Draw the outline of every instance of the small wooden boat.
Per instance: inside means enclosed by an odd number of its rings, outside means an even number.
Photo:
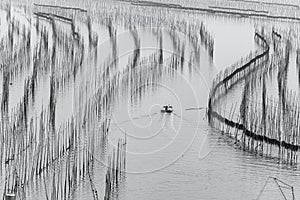
[[[161,110],[162,113],[172,113],[173,111],[173,107],[170,105],[164,105]]]

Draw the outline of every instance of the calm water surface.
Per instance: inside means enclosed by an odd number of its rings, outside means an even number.
[[[244,152],[237,148],[232,141],[209,126],[207,122],[205,109],[210,85],[216,73],[235,62],[241,57],[256,49],[253,39],[254,34],[254,23],[229,19],[208,17],[205,22],[215,39],[215,57],[212,63],[205,50],[201,49],[200,63],[193,65],[193,72],[186,70],[182,73],[177,71],[173,76],[164,73],[162,82],[148,86],[148,91],[133,103],[129,97],[121,98],[114,108],[110,131],[110,143],[114,145],[117,138],[127,135],[127,171],[125,180],[119,187],[117,197],[124,200],[141,199],[256,199],[269,176],[274,176],[294,186],[296,198],[300,199],[300,171],[265,158]],[[277,186],[272,182],[267,185],[265,192],[261,194],[261,199],[282,199]],[[160,112],[161,105],[171,103],[176,110],[171,114],[164,114]],[[227,101],[233,101],[241,95],[239,86],[235,93],[228,96]],[[142,36],[142,41],[150,38]],[[98,177],[100,181],[103,175]],[[136,91],[131,91],[132,95]],[[99,171],[103,170],[100,166]]]
[[[190,45],[186,43],[186,58],[183,70],[167,70],[162,73],[159,81],[142,84],[139,89],[129,91],[128,95],[120,96],[114,107],[109,134],[109,147],[114,146],[118,138],[127,136],[127,149],[126,176],[117,191],[116,198],[121,200],[144,199],[154,200],[163,199],[256,199],[265,182],[269,176],[274,176],[294,186],[296,198],[300,200],[300,170],[279,164],[275,161],[244,152],[236,147],[230,139],[208,125],[206,115],[206,108],[209,90],[213,79],[219,70],[224,69],[257,48],[253,40],[255,27],[260,22],[244,19],[234,19],[227,17],[215,17],[203,15],[199,15],[214,37],[215,43],[214,57],[213,62],[209,57],[206,50],[202,47],[200,51],[200,61],[189,66]],[[70,89],[60,93],[57,102],[57,124],[70,117],[73,111],[74,101],[74,94],[82,77],[78,77],[70,86]],[[118,30],[119,60],[119,68],[125,67],[134,47],[133,39],[129,31],[120,29]],[[139,35],[141,39],[141,57],[147,57],[158,48],[156,39],[147,29],[139,30]],[[95,164],[94,181],[100,197],[104,195],[104,178],[106,170],[101,161],[103,155],[99,155]],[[49,77],[39,81],[37,96],[36,112],[46,104],[49,93]],[[21,96],[20,91],[24,91],[22,77],[11,86],[10,96],[12,106],[16,104]],[[92,199],[89,182],[83,182],[74,195],[76,199]],[[261,199],[281,199],[279,191],[274,184],[270,184],[267,188]],[[169,60],[173,49],[171,40],[168,34],[164,33],[164,58]],[[110,48],[107,32],[99,27],[100,41],[100,49]],[[36,190],[29,195],[29,199],[44,199],[44,194],[38,194],[43,189],[42,185],[37,184]],[[161,106],[168,103],[173,104],[175,111],[171,114],[160,113]],[[103,62],[108,55],[106,51],[98,52],[98,62]],[[233,101],[240,95],[240,90],[236,90],[232,96],[228,97],[227,101]],[[89,77],[89,71],[85,70],[85,78]],[[139,70],[143,70],[141,65]],[[295,85],[293,81],[290,85]]]

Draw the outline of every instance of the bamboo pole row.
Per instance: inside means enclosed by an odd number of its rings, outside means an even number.
[[[178,31],[180,33],[186,36],[190,41],[193,46],[195,55],[199,57],[200,44],[207,50],[210,57],[213,58],[214,45],[214,41],[212,35],[208,31],[203,22],[199,20],[194,16],[194,18],[190,20],[186,20],[192,17],[189,15],[180,19],[175,16],[173,12],[171,12],[164,10],[158,10],[149,8],[145,9],[138,7],[135,8],[135,12],[129,12],[131,8],[126,5],[121,6],[116,4],[113,5],[109,3],[100,3],[95,6],[96,9],[91,9],[91,15],[95,21],[105,26],[110,26],[112,23],[123,27],[126,29],[132,30],[132,24],[141,29],[149,29],[155,32],[158,29],[163,28],[170,32]],[[103,10],[103,12],[99,12],[99,10]]]
[[[24,96],[17,106],[8,115],[9,78],[8,69],[15,73],[16,68],[7,67],[3,72],[4,80],[3,89],[7,92],[7,96],[2,99],[2,125],[1,129],[3,134],[1,138],[3,142],[1,153],[1,159],[5,164],[5,170],[6,178],[4,195],[9,192],[13,192],[19,195],[23,188],[40,176],[59,163],[67,155],[79,149],[82,145],[89,149],[89,152],[93,152],[95,148],[95,126],[91,123],[99,121],[99,114],[106,120],[100,122],[100,131],[105,135],[108,130],[110,114],[110,96],[115,94],[111,90],[110,85],[97,95],[98,103],[93,99],[87,102],[82,102],[83,116],[77,114],[69,121],[57,128],[55,123],[57,90],[62,83],[66,82],[66,78],[73,77],[77,74],[74,68],[82,64],[82,59],[75,55],[73,51],[81,53],[80,45],[76,46],[76,42],[57,29],[54,21],[52,21],[52,46],[48,45],[48,33],[37,24],[37,31],[40,37],[39,41],[33,55],[33,68],[32,73],[25,82],[24,87]],[[40,115],[29,117],[28,112],[31,107],[29,103],[34,95],[38,82],[39,77],[44,76],[43,71],[51,71],[50,82],[50,92],[49,107],[41,111]],[[57,199],[59,190],[67,190],[58,185],[54,185],[64,182],[68,182],[72,185],[85,174],[86,168],[89,164],[89,158],[91,153],[85,153],[78,158],[78,163],[72,161],[73,167],[65,177],[70,177],[70,171],[77,172],[77,175],[72,175],[73,178],[67,178],[63,181],[55,179],[56,174],[53,175],[53,188],[51,197]],[[31,59],[31,51],[15,51],[20,56],[14,57],[17,61],[23,64]],[[26,45],[28,46],[28,40],[24,40],[20,46],[20,50]],[[70,59],[61,59],[57,53],[61,48],[64,58]],[[63,60],[72,65],[68,68],[61,68],[69,65],[63,64]],[[8,38],[14,38],[16,37],[9,33]],[[80,136],[82,132],[86,132],[86,136]],[[85,138],[90,138],[89,142],[85,142]],[[59,73],[60,69],[64,69],[63,73]],[[87,128],[82,128],[83,122]],[[100,113],[91,112],[96,110]],[[69,192],[63,195],[68,196]],[[14,51],[8,51],[12,54]],[[101,146],[101,140],[98,145]],[[52,47],[51,51],[48,47]]]
[[[235,138],[236,143],[243,149],[260,155],[264,155],[268,157],[274,157],[285,163],[293,164],[298,162],[297,154],[300,146],[299,142],[298,119],[298,104],[294,93],[288,92],[286,83],[287,77],[290,49],[291,51],[291,44],[288,38],[284,50],[280,50],[280,46],[277,45],[276,50],[274,54],[277,58],[272,55],[272,62],[268,64],[266,63],[260,63],[261,69],[269,65],[273,72],[276,68],[278,72],[277,78],[278,86],[278,101],[274,100],[270,101],[267,95],[266,76],[268,72],[271,74],[269,69],[263,70],[262,77],[256,73],[248,74],[245,80],[245,84],[240,107],[240,112],[237,116],[231,108],[229,115],[222,112],[226,112],[218,106],[218,99],[224,95],[232,83],[236,84],[237,80],[232,82],[237,73],[243,73],[240,69],[250,72],[251,65],[247,64],[239,68],[236,68],[217,77],[213,85],[210,98],[208,114],[212,125],[224,132],[228,133],[230,137]],[[255,89],[258,85],[262,87],[261,103],[248,101],[252,98]],[[273,35],[279,38],[279,34],[273,31]],[[268,43],[260,43],[268,49]],[[263,54],[259,54],[255,59],[260,59]]]
[[[116,149],[113,149],[112,155],[108,157],[108,165],[106,174],[105,185],[105,193],[104,200],[114,199],[113,198],[113,196],[116,189],[125,176],[126,160],[126,145],[127,141],[125,136],[125,139],[119,139],[118,141],[118,145]]]

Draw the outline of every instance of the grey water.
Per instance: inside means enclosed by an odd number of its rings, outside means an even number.
[[[299,168],[282,164],[277,161],[242,151],[225,135],[208,124],[206,116],[206,109],[210,86],[216,74],[249,53],[258,49],[254,41],[255,27],[266,24],[274,24],[274,21],[266,21],[199,14],[199,16],[213,36],[215,42],[214,59],[210,58],[203,45],[200,50],[200,62],[189,63],[189,56],[192,52],[192,48],[187,39],[182,36],[186,43],[186,56],[184,66],[182,70],[169,69],[166,65],[160,80],[142,84],[138,89],[125,91],[128,95],[120,95],[114,105],[109,131],[108,146],[114,147],[118,138],[127,136],[126,173],[125,178],[118,187],[114,197],[121,200],[144,199],[154,200],[163,199],[256,199],[268,178],[272,176],[284,181],[294,186],[296,199],[300,199],[300,172]],[[72,116],[77,89],[80,85],[84,76],[87,82],[91,72],[87,66],[82,76],[58,95],[56,124]],[[129,56],[133,53],[134,43],[130,32],[119,27],[117,36],[119,55],[118,66],[120,70],[126,66]],[[141,58],[150,56],[158,47],[155,37],[146,27],[138,30],[141,41]],[[31,113],[39,113],[49,97],[49,75],[39,82],[36,104]],[[96,33],[100,35],[99,49],[97,62],[103,63],[108,55],[106,49],[110,48],[106,27],[99,26]],[[95,162],[94,181],[100,197],[104,196],[105,167],[101,161],[101,155],[98,157],[99,163]],[[22,95],[25,74],[12,84],[10,91],[10,103],[11,109],[16,105]],[[85,180],[75,192],[74,199],[92,199],[89,182]],[[262,195],[260,199],[282,199],[280,192],[275,184],[270,184]],[[169,60],[174,50],[171,39],[165,30],[163,37],[164,60]],[[28,199],[45,199],[42,183],[29,193]],[[174,112],[170,114],[161,112],[161,107],[166,104],[173,104]],[[228,105],[241,95],[241,90],[237,89],[234,94],[227,97]],[[290,86],[294,89],[296,79],[293,71],[295,67],[292,67]],[[280,22],[285,26],[289,27],[289,22]],[[5,14],[0,16],[3,23]],[[138,70],[143,70],[143,66],[139,66]]]
[[[109,140],[113,146],[118,138],[127,135],[128,146],[127,157],[126,176],[124,181],[117,190],[116,199],[241,199],[256,199],[259,195],[269,176],[276,177],[287,182],[295,187],[296,200],[300,197],[300,190],[299,186],[300,174],[299,169],[281,164],[277,160],[268,159],[245,152],[240,149],[226,136],[209,126],[206,116],[206,108],[208,95],[211,82],[218,71],[230,65],[257,48],[253,40],[254,24],[249,22],[220,18],[212,18],[208,17],[205,21],[215,40],[215,56],[213,62],[202,47],[200,54],[200,63],[194,64],[191,71],[177,72],[173,75],[163,75],[163,81],[148,86],[146,92],[137,100],[133,102],[130,97],[121,98],[115,106],[109,132]],[[282,199],[281,194],[276,184],[270,182],[259,199]],[[173,114],[160,113],[161,106],[170,103],[176,108]],[[229,102],[234,101],[242,95],[239,89],[226,99]],[[77,192],[78,200],[89,194],[84,192],[89,186],[87,185]],[[146,42],[144,48],[151,47],[151,42]],[[142,35],[140,40],[150,40]],[[129,91],[131,96],[137,91]],[[98,177],[94,176],[97,183]],[[103,167],[99,167],[100,172]],[[98,184],[99,189],[102,184]],[[167,36],[163,39],[167,40]]]

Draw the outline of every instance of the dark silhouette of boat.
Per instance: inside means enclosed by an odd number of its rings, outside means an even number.
[[[168,105],[164,105],[161,110],[162,113],[172,113],[173,112],[173,108],[169,103]]]

